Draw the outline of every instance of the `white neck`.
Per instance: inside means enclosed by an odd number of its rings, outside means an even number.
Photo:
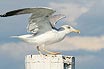
[[[70,33],[70,31],[69,31],[65,29],[66,30],[59,31],[60,34],[66,35]]]

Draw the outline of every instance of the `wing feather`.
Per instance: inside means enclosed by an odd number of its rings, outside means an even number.
[[[2,15],[0,15],[0,17],[5,17],[17,15],[26,14],[35,13],[39,13],[37,15],[40,13],[49,14],[49,15],[55,12],[54,10],[47,8],[23,8],[25,9],[21,9],[10,11]]]
[[[60,20],[66,17],[67,16],[65,16],[61,14],[57,14],[59,15],[54,15],[50,17],[50,21],[52,25],[52,27],[55,27],[56,23]]]
[[[17,15],[24,14],[28,14],[32,13],[32,15],[29,20],[29,25],[28,23],[27,30],[28,32],[40,34],[50,30],[52,30],[52,28],[49,18],[55,11],[51,9],[47,8],[23,8],[25,9],[20,9],[11,11],[6,13],[2,15],[0,15],[0,17],[5,17]]]

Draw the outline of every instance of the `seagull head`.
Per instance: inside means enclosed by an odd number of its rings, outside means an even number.
[[[67,34],[71,32],[80,33],[80,32],[81,31],[76,29],[71,26],[67,25],[64,25],[61,27],[65,29],[63,30],[65,30]]]

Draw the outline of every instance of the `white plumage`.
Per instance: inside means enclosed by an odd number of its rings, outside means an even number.
[[[61,26],[59,29],[55,28],[55,23],[56,25],[57,21],[65,17],[66,16],[60,15],[62,14],[57,15],[53,15],[52,17],[52,15],[55,11],[51,9],[47,8],[24,8],[26,9],[21,9],[8,12],[6,14],[2,15],[0,15],[2,17],[12,16],[14,15],[27,14],[32,13],[32,16],[30,18],[29,23],[27,27],[27,31],[32,33],[30,34],[23,35],[17,36],[11,36],[17,38],[18,38],[26,42],[33,44],[37,46],[37,51],[38,49],[39,54],[42,54],[40,48],[42,45],[43,47],[42,49],[46,52],[50,54],[54,54],[55,55],[60,53],[58,52],[51,52],[45,49],[45,46],[48,45],[58,42],[62,40],[63,40],[67,33],[68,34],[72,32],[80,33],[80,31],[73,28],[73,27],[66,25]]]

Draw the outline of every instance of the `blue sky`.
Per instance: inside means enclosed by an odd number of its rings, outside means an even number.
[[[64,40],[56,44],[52,45],[46,48],[53,50],[54,51],[59,51],[66,55],[76,56],[76,68],[79,69],[95,69],[104,68],[104,46],[104,22],[103,24],[104,20],[104,1],[102,0],[62,0],[43,0],[45,1],[39,0],[19,0],[21,1],[15,0],[0,0],[0,14],[16,9],[31,7],[48,7],[52,8],[58,12],[55,13],[60,13],[66,15],[67,18],[64,19],[58,22],[62,22],[56,25],[58,26],[65,24],[63,23],[71,25],[76,28],[81,30],[81,33],[79,34],[72,33],[67,36]],[[10,38],[10,36],[15,35],[27,34],[26,33],[26,26],[28,22],[28,19],[30,15],[19,15],[21,16],[16,16],[4,18],[0,18],[0,62],[0,68],[5,69],[23,69],[24,67],[24,56],[28,54],[37,54],[36,50],[34,45],[31,45],[23,42],[17,39]]]

